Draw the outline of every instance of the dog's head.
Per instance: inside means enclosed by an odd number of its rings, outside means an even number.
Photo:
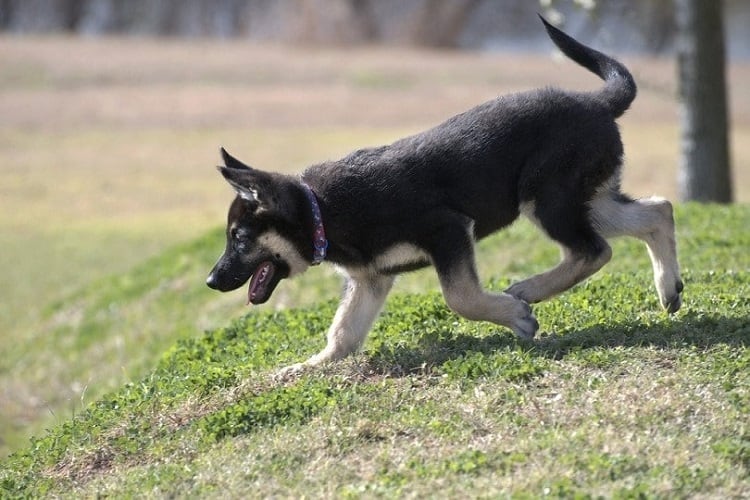
[[[266,302],[280,281],[285,278],[303,271],[309,266],[301,250],[303,235],[288,178],[250,168],[221,149],[225,165],[217,168],[237,193],[229,209],[226,233],[226,248],[206,280],[207,285],[215,290],[228,291],[239,288],[249,280],[248,303],[259,304]]]

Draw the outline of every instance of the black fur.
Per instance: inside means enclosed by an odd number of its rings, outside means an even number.
[[[468,250],[457,246],[454,234],[471,226],[478,240],[508,225],[517,218],[521,202],[534,202],[538,219],[550,237],[583,254],[595,254],[601,250],[601,240],[589,226],[585,204],[604,181],[617,176],[623,149],[615,119],[622,114],[636,95],[635,83],[625,67],[608,56],[584,46],[542,19],[551,38],[566,55],[604,79],[605,86],[596,92],[573,92],[550,88],[502,96],[453,117],[434,128],[386,146],[357,150],[343,159],[309,167],[301,176],[318,197],[330,244],[327,260],[348,267],[366,267],[375,257],[396,243],[409,242],[425,250],[434,260],[450,260]],[[224,176],[236,176],[234,183],[250,185],[274,208],[257,214],[258,203],[238,198],[232,207],[235,218],[240,213],[258,234],[271,225],[289,238],[305,257],[312,258],[310,212],[299,182],[289,177],[252,170],[223,151],[225,161]],[[224,289],[237,283],[236,274],[230,280],[219,280],[217,287]],[[417,262],[386,271],[401,271],[429,263]]]
[[[564,54],[605,80],[602,88],[592,92],[576,92],[547,88],[499,97],[456,116],[431,129],[385,146],[358,150],[337,161],[330,161],[307,168],[299,178],[264,172],[248,167],[222,150],[225,166],[219,169],[238,194],[229,212],[226,250],[206,282],[218,290],[236,289],[250,278],[249,300],[254,303],[265,302],[281,279],[305,270],[313,261],[314,218],[302,183],[307,183],[317,198],[329,243],[327,260],[340,266],[351,278],[331,329],[327,348],[307,362],[313,364],[346,356],[360,345],[392,284],[391,275],[431,264],[436,268],[448,305],[461,315],[507,326],[523,337],[532,338],[539,325],[527,305],[561,292],[595,272],[610,259],[611,250],[604,238],[624,234],[639,237],[649,245],[660,299],[670,313],[680,308],[682,287],[676,256],[671,205],[665,200],[634,201],[618,191],[623,148],[615,119],[623,114],[636,96],[636,86],[628,70],[619,62],[574,40],[542,19],[549,36]],[[564,248],[564,259],[558,267],[513,285],[504,294],[489,294],[481,290],[474,266],[473,243],[512,223],[522,211]]]
[[[605,88],[596,92],[571,92],[550,88],[499,97],[452,118],[432,129],[386,146],[359,150],[340,160],[311,167],[302,176],[319,197],[331,244],[330,260],[346,266],[365,266],[376,256],[396,243],[407,241],[413,243],[434,255],[441,246],[453,247],[456,243],[450,236],[455,225],[464,227],[472,223],[475,238],[482,238],[513,222],[519,214],[519,203],[533,201],[536,207],[535,214],[550,237],[581,253],[597,253],[602,245],[587,221],[585,204],[604,181],[616,177],[621,163],[623,149],[615,118],[623,113],[636,94],[635,83],[626,68],[611,58],[584,46],[545,22],[551,37],[562,51],[606,80]]]

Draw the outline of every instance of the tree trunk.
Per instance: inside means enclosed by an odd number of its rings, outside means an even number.
[[[680,196],[684,200],[728,203],[732,201],[732,192],[729,153],[729,129],[727,113],[727,95],[725,79],[725,58],[722,4],[721,0],[677,0],[676,7],[678,34],[678,78],[681,118],[681,140],[682,156],[680,164],[679,181]]]

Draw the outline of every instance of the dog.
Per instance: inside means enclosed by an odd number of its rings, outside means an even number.
[[[573,39],[540,17],[549,36],[563,54],[603,79],[603,87],[588,93],[546,88],[499,97],[453,117],[428,131],[383,146],[358,150],[341,159],[312,166],[296,177],[266,172],[247,166],[221,148],[224,165],[217,168],[237,193],[228,213],[225,250],[206,280],[209,287],[222,291],[236,290],[249,280],[248,303],[259,304],[268,300],[281,279],[293,277],[324,261],[335,264],[347,278],[344,294],[327,334],[327,344],[322,351],[282,372],[287,374],[346,357],[360,348],[382,307],[396,275],[431,265],[435,267],[445,301],[452,311],[470,320],[487,321],[509,328],[522,339],[533,339],[539,327],[530,305],[557,295],[594,274],[612,258],[608,238],[625,235],[644,240],[650,256],[657,293],[662,307],[670,314],[681,308],[683,287],[677,258],[672,204],[662,198],[634,199],[620,192],[620,180],[623,148],[616,120],[627,110],[638,90],[631,74],[620,62]],[[509,225],[523,214],[561,247],[562,260],[553,268],[514,284],[501,293],[488,293],[481,287],[475,265],[474,242]]]

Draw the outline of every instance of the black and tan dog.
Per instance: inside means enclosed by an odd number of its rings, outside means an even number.
[[[237,289],[250,279],[248,300],[255,305],[266,301],[282,278],[291,277],[324,260],[337,265],[347,277],[346,291],[327,334],[327,347],[290,371],[345,357],[360,348],[392,285],[396,274],[430,265],[435,266],[448,307],[468,319],[489,321],[509,328],[522,338],[533,338],[539,326],[528,304],[542,301],[575,285],[599,270],[612,256],[606,239],[625,234],[645,241],[651,258],[656,288],[662,306],[671,313],[680,309],[682,287],[676,255],[672,206],[668,201],[656,198],[635,200],[619,192],[623,148],[615,119],[623,114],[636,96],[636,86],[629,71],[619,62],[574,40],[542,19],[550,37],[563,53],[604,80],[602,89],[592,92],[573,92],[549,88],[500,97],[456,116],[430,130],[385,146],[359,150],[340,160],[311,166],[298,177],[263,172],[245,165],[222,150],[225,165],[219,170],[238,193],[229,210],[226,250],[206,280],[209,287],[223,291]],[[521,214],[525,215],[562,247],[562,260],[556,267],[510,286],[504,293],[494,294],[481,289],[474,262],[474,242],[510,224]]]

